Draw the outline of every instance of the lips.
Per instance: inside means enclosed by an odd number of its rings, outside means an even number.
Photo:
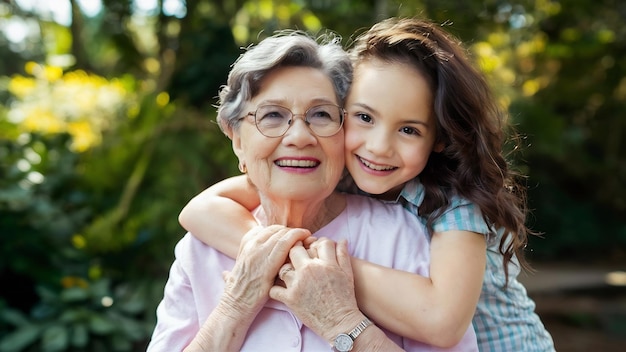
[[[321,162],[315,160],[287,159],[281,159],[276,161],[275,160],[275,165],[281,167],[304,168],[312,168],[317,167],[320,163]]]
[[[389,171],[397,169],[397,167],[386,165],[376,164],[369,161],[361,157],[357,156],[357,157],[363,165],[372,170],[377,171]]]

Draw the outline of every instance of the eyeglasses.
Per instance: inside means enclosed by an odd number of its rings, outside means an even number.
[[[334,135],[341,129],[344,119],[344,111],[341,107],[331,104],[322,104],[310,108],[303,114],[294,114],[287,108],[277,105],[260,105],[255,112],[249,112],[246,116],[254,116],[255,120],[255,124],[260,133],[267,137],[273,138],[283,136],[291,126],[296,115],[303,115],[305,123],[314,134],[320,137],[329,137]]]

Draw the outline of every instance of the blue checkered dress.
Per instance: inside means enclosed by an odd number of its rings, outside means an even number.
[[[502,256],[497,249],[503,232],[494,233],[484,221],[481,211],[475,204],[460,198],[455,198],[442,216],[435,223],[432,229],[436,232],[455,230],[469,231],[484,234],[487,238],[487,261],[482,290],[473,321],[473,325],[477,336],[480,352],[514,352],[555,351],[552,338],[535,312],[535,303],[528,297],[525,287],[516,279],[521,269],[513,263],[509,263],[509,277],[508,286],[504,288],[505,276],[502,266]],[[404,204],[406,208],[414,214],[418,214],[418,206],[422,203],[424,196],[424,186],[416,179],[405,186],[398,200]],[[425,224],[427,219],[420,217]]]

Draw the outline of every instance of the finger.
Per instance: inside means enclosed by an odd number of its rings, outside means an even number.
[[[243,237],[240,246],[240,253],[246,245],[250,243],[248,246],[252,246],[255,248],[260,244],[264,243],[275,234],[281,231],[286,231],[286,227],[279,225],[273,225],[265,227],[261,226],[256,226],[249,230]]]
[[[270,288],[269,295],[269,297],[277,301],[283,302],[284,304],[287,291],[288,290],[284,287],[279,285],[275,285]]]
[[[351,264],[350,256],[348,248],[348,244],[347,240],[340,240],[337,244],[336,249],[336,253],[337,261],[340,267],[350,271],[352,271]]]
[[[307,254],[308,254],[310,258],[318,258],[317,248],[308,248],[307,250]]]
[[[271,225],[269,226],[263,227],[256,233],[255,238],[259,241],[265,242],[273,236],[279,233],[284,233],[288,231],[288,228],[284,226],[280,225]]]
[[[303,242],[305,248],[310,248],[312,244],[316,241],[317,241],[317,237],[312,236],[308,236],[310,237],[305,238]]]
[[[336,244],[335,242],[328,239],[322,241],[318,241],[321,243],[317,247],[317,252],[320,259],[331,262],[337,263]]]
[[[289,254],[289,258],[294,267],[295,268],[299,268],[305,265],[306,261],[310,260],[311,258],[309,255],[308,250],[306,249],[302,246],[295,246],[290,249]]]
[[[285,263],[280,269],[278,275],[279,279],[283,281],[284,282],[286,282],[287,276],[287,275],[291,274],[294,269],[294,266],[290,263]]]
[[[294,247],[305,248],[301,245],[296,245],[297,243],[302,241],[308,235],[308,231],[302,229],[294,228],[296,229],[289,228],[285,228],[284,231],[277,232],[275,236],[271,237],[268,241],[273,247],[269,254],[271,258],[281,259],[283,263],[289,254],[290,249]]]
[[[222,277],[225,282],[230,274],[230,271],[229,271],[226,270],[222,272]]]

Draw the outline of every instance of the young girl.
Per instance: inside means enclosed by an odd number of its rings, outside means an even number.
[[[437,346],[448,347],[457,343],[470,322],[475,326],[480,351],[554,351],[553,341],[534,311],[534,304],[516,278],[524,264],[523,251],[529,231],[525,225],[524,193],[508,166],[503,153],[505,119],[498,109],[484,77],[471,65],[461,44],[436,25],[417,19],[390,19],[378,23],[357,39],[351,51],[355,64],[354,79],[346,104],[345,136],[346,166],[350,174],[345,183],[354,183],[360,191],[384,200],[400,202],[423,221],[431,232],[431,257],[430,278],[380,267],[353,258],[357,299],[364,312],[378,324],[398,334]],[[219,182],[194,198],[181,212],[180,221],[183,227],[206,243],[234,257],[243,234],[256,224],[248,212],[260,204],[255,192],[247,183],[243,175]]]

